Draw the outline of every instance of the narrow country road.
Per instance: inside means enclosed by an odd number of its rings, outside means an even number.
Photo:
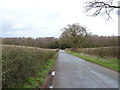
[[[63,50],[59,50],[59,53],[57,61],[56,70],[56,74],[53,81],[53,87],[56,88],[118,88],[118,73],[109,69],[103,67],[90,62],[84,60],[74,56],[67,53]]]

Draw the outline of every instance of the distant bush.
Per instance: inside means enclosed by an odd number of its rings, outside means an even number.
[[[106,47],[92,48],[83,48],[75,50],[73,50],[79,53],[83,53],[86,54],[93,55],[101,57],[109,57],[118,58],[118,47],[117,46],[115,47]]]
[[[48,50],[36,48],[23,47],[17,46],[6,45],[8,46],[3,45],[2,52],[2,70],[3,68],[2,72],[3,76],[2,77],[2,84],[3,88],[21,87],[22,87],[25,82],[25,80],[29,77],[30,77],[34,76],[39,69],[43,64],[47,63],[48,59],[53,57],[56,52],[56,50],[50,50],[46,49]]]

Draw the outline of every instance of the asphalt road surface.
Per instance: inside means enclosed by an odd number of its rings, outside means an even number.
[[[109,69],[103,67],[85,60],[79,58],[74,56],[67,53],[63,50],[59,50],[59,53],[56,66],[56,74],[53,81],[53,88],[118,88],[118,73]]]

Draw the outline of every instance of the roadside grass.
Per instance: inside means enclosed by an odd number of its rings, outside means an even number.
[[[119,60],[116,58],[103,58],[96,56],[92,55],[88,55],[79,53],[66,50],[65,51],[73,55],[88,61],[98,64],[111,69],[116,71],[120,72],[120,71],[118,67],[120,66],[118,63]]]
[[[54,66],[55,60],[53,59],[49,59],[47,63],[48,64],[43,65],[41,68],[40,70],[39,68],[39,70],[35,76],[34,77],[30,77],[26,80],[28,81],[23,85],[23,88],[40,88],[41,86],[41,84],[42,86],[45,81],[45,78],[48,74],[52,68],[53,64]]]

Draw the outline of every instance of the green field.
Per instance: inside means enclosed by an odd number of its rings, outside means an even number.
[[[44,79],[47,74],[52,67],[55,62],[54,58],[57,51],[56,49],[45,49],[30,47],[19,46],[11,45],[3,45],[2,50],[2,87],[5,88],[13,88],[28,87],[32,88],[39,87],[44,83]],[[36,81],[34,81],[38,84],[36,85],[35,86],[33,82],[32,84],[32,79],[35,78]],[[36,76],[37,75],[39,76]],[[29,83],[31,84],[28,84]]]

